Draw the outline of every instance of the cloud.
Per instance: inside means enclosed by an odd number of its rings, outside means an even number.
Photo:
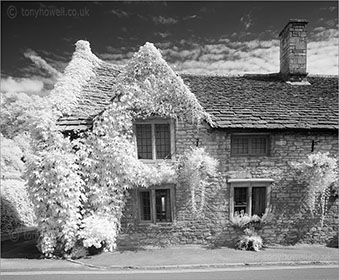
[[[172,34],[169,32],[157,32],[152,35],[156,36],[160,36],[161,38],[165,38],[170,36]]]
[[[244,26],[246,31],[247,30],[253,25],[253,22],[251,12],[241,17],[240,21]]]
[[[113,9],[108,12],[115,15],[119,18],[128,18],[129,16],[130,15],[126,12],[119,9]]]
[[[171,42],[157,42],[159,43],[155,43],[156,47],[160,49],[166,49],[170,47],[171,46]]]
[[[326,41],[320,42],[309,42],[308,47],[308,52],[307,71],[311,74],[338,75],[338,41],[333,39],[333,42],[329,41],[325,42]]]
[[[191,16],[187,16],[182,19],[184,20],[188,20],[192,19],[201,18],[196,15],[189,15]]]
[[[279,40],[260,40],[258,39],[243,41],[236,40],[231,37],[229,38],[221,38],[213,43],[197,44],[182,40],[167,46],[163,43],[161,50],[165,60],[179,73],[183,73],[216,75],[229,75],[249,73],[277,73],[280,69],[280,45]],[[337,29],[330,29],[320,26],[310,32],[307,55],[307,73],[314,74],[338,75],[338,43],[339,33]]]
[[[156,17],[152,17],[153,22],[155,22],[157,24],[162,24],[166,25],[175,24],[179,21],[177,19],[170,17],[167,18],[162,16],[158,16]]]
[[[61,73],[49,64],[35,52],[32,50],[28,49],[24,54],[25,57],[29,59],[39,68],[44,70],[54,78],[56,79],[60,77],[61,75]]]
[[[160,50],[164,58],[174,70],[180,73],[184,73],[214,75],[235,75],[247,73],[256,73],[261,74],[274,73],[278,73],[280,69],[280,44],[278,39],[269,39],[265,40],[259,39],[241,41],[236,37],[223,37],[213,40],[205,40],[205,44],[201,43],[200,38],[196,38],[192,41],[182,39],[178,41],[171,41],[154,43]],[[311,74],[315,74],[338,75],[338,30],[319,26],[310,32],[307,55],[307,71]],[[101,58],[118,64],[126,64],[132,55],[132,50],[125,50],[113,48],[107,48],[107,53],[99,55]]]
[[[34,79],[24,78],[18,78],[9,77],[1,79],[1,92],[14,92],[35,93],[40,93],[43,89],[44,85],[42,81]]]
[[[311,32],[309,41],[308,46],[307,54],[308,58],[307,65],[307,71],[311,74],[319,74],[334,75],[338,75],[338,43],[339,33],[338,29],[327,29],[324,27],[317,27]]]
[[[335,6],[332,6],[328,7],[324,7],[320,8],[320,10],[324,10],[327,11],[327,10],[331,12],[338,10],[337,9],[337,7]]]
[[[223,39],[218,43],[201,45],[193,44],[189,47],[188,42],[185,42],[185,49],[179,46],[175,49],[174,47],[160,50],[164,57],[177,72],[197,74],[224,75],[250,73],[270,73],[279,71],[279,40],[264,41],[254,40],[245,42],[233,41]]]
[[[128,52],[120,53],[122,52],[116,53],[109,53],[111,52],[106,53],[102,53],[98,54],[98,57],[105,61],[115,64],[121,65],[125,65],[132,57],[135,53],[135,52],[130,51]],[[119,50],[112,47],[107,47],[106,49],[114,51],[118,51]]]
[[[339,34],[338,29],[336,29],[330,28],[330,29],[323,27],[317,27],[311,32],[310,33],[309,40],[318,41],[331,41],[331,39],[336,38],[337,42],[338,40]]]

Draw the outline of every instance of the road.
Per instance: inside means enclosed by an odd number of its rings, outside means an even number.
[[[86,271],[82,270],[72,271],[33,271],[1,272],[1,280],[19,280],[23,279],[28,280],[54,280],[58,279],[67,280],[104,280],[108,279],[113,280],[128,280],[132,279],[145,280],[186,280],[190,279],[195,280],[204,280],[208,279],[215,280],[262,280],[266,279],[283,280],[298,280],[302,279],[309,280],[338,280],[338,266],[303,266],[255,267],[216,269],[205,269],[201,270],[197,269],[175,270],[134,271],[113,271],[91,270]]]

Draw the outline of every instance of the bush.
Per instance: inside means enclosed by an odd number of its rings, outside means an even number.
[[[253,231],[249,229],[245,229],[244,231],[244,235],[242,236],[241,237],[237,244],[237,248],[243,250],[249,250],[258,251],[263,247],[263,243],[262,239],[258,234]]]
[[[11,202],[7,200],[1,196],[0,198],[1,200],[0,204],[1,208],[1,234],[11,234],[14,230],[23,226],[22,222],[19,216],[17,211]]]
[[[85,257],[89,255],[89,253],[88,249],[83,246],[81,242],[77,241],[75,245],[72,249],[69,257],[72,259],[77,259]]]
[[[270,208],[266,208],[265,213],[260,217],[257,215],[250,216],[242,211],[241,212],[237,212],[231,217],[230,222],[235,228],[242,229],[244,233],[240,238],[236,245],[238,249],[245,250],[251,250],[258,251],[262,248],[263,244],[262,238],[257,234],[255,230],[262,228],[263,225],[271,221],[273,216],[271,212]]]
[[[28,193],[24,181],[19,179],[16,180],[12,179],[5,180],[1,180],[1,201],[6,200],[15,210],[16,214],[16,218],[19,222],[20,226],[28,226],[26,227],[36,226],[35,221],[36,217],[35,217],[33,205],[28,196]],[[2,214],[2,224],[8,222],[13,223],[7,219],[13,218],[13,216],[7,216],[5,220]],[[8,204],[4,204],[2,207],[4,212]]]
[[[119,225],[119,221],[113,216],[105,215],[107,216],[101,215],[93,215],[85,218],[82,222],[82,229],[79,230],[79,239],[83,241],[83,246],[93,251],[94,247],[97,249],[101,249],[104,247],[110,251],[111,251],[115,248]]]

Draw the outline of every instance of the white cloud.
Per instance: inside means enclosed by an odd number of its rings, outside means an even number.
[[[224,38],[215,44],[209,44],[203,45],[191,44],[184,42],[176,48],[170,47],[162,50],[163,56],[177,72],[197,74],[222,75],[250,73],[278,73],[280,69],[280,45],[279,40],[270,40],[262,41],[258,39],[244,42],[225,40]],[[311,39],[308,44],[307,59],[307,73],[314,74],[338,75],[338,30],[332,29],[316,28],[312,33]]]
[[[61,76],[61,73],[49,64],[42,58],[35,53],[35,52],[31,50],[27,50],[24,54],[25,57],[29,59],[37,66],[41,69],[45,70],[48,73],[53,77],[57,79],[58,78]]]
[[[198,16],[194,14],[195,15],[191,15],[183,18],[183,20],[187,20],[199,18]]]
[[[338,41],[330,43],[331,42],[310,42],[308,45],[308,57],[307,66],[308,64],[307,71],[311,74],[319,74],[334,75],[338,75]]]
[[[118,9],[113,9],[108,12],[109,13],[116,15],[119,18],[128,18],[129,16],[130,15],[126,12]]]
[[[126,57],[128,56],[124,54],[120,54],[104,53],[100,53],[102,54],[98,54],[98,57],[105,61],[109,62],[113,64],[122,65],[126,64],[129,60],[130,58]]]
[[[217,75],[229,75],[249,73],[278,73],[280,69],[280,43],[278,39],[270,40],[261,40],[257,39],[248,41],[230,40],[232,39],[223,37],[213,43],[209,42],[205,44],[183,40],[175,42],[156,43],[156,46],[160,48],[161,53],[166,61],[171,65],[175,71],[182,73]],[[309,34],[309,39],[307,55],[307,72],[313,74],[338,75],[338,30],[325,28],[320,26],[312,30]],[[101,54],[100,57],[111,62],[121,64],[126,64],[132,53],[128,56],[122,52],[117,54],[113,50],[107,54]]]
[[[240,22],[244,25],[245,29],[246,30],[250,28],[253,24],[253,22],[251,12],[241,17]]]
[[[332,29],[327,29],[324,27],[318,27],[314,29],[312,33],[312,36],[310,36],[310,40],[319,41],[327,41],[332,39],[336,37],[338,41],[338,29],[330,28]]]
[[[308,44],[307,59],[308,57],[307,66],[307,71],[312,74],[338,75],[338,43],[339,33],[338,29],[327,29],[323,27],[318,27],[313,30],[311,38]]]
[[[9,77],[1,79],[1,91],[4,92],[16,92],[35,93],[40,93],[43,89],[44,85],[42,81],[34,79],[22,78],[18,78]]]
[[[177,19],[170,17],[167,18],[162,16],[152,17],[153,22],[155,22],[157,24],[163,24],[168,25],[177,23],[178,21]]]
[[[160,36],[162,38],[166,38],[170,36],[172,34],[169,32],[157,32],[153,34],[155,35],[153,36]]]
[[[195,74],[212,74],[224,75],[250,73],[270,73],[279,71],[279,41],[275,40],[269,41],[263,41],[255,40],[244,42],[234,42],[224,39],[222,43],[201,45],[201,46],[195,45],[185,49],[179,48],[176,50],[173,48],[162,50],[162,53],[165,59],[173,66],[176,71]]]

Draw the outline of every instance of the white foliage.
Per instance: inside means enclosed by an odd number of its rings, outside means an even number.
[[[125,68],[117,78],[117,90],[120,94],[125,95],[133,93],[134,97],[131,101],[134,109],[138,117],[146,118],[152,115],[156,115],[164,117],[170,117],[176,119],[185,119],[197,123],[204,119],[213,124],[210,117],[201,106],[195,96],[184,83],[182,79],[170,68],[157,49],[150,43],[146,43],[132,58],[128,63]]]
[[[24,155],[22,150],[17,144],[14,140],[5,138],[0,133],[1,147],[1,171],[2,177],[8,176],[11,177],[20,177],[24,169],[24,164],[22,160],[21,159]]]
[[[94,55],[91,51],[90,46],[88,41],[79,40],[76,44],[76,48],[71,61],[65,70],[63,76],[59,79],[51,93],[51,102],[56,106],[57,110],[63,113],[63,114],[70,115],[81,97],[81,90],[87,83],[91,78],[95,76],[94,68],[99,65],[101,60]]]
[[[218,161],[212,157],[206,152],[204,148],[195,147],[185,152],[183,156],[179,160],[179,171],[181,175],[186,182],[189,186],[191,191],[192,209],[194,214],[201,215],[205,202],[205,194],[206,188],[209,184],[208,179],[209,177],[213,177],[217,175],[217,171]],[[200,205],[198,208],[196,201],[196,195],[200,192]]]
[[[297,170],[297,179],[301,182],[306,183],[307,187],[307,195],[306,202],[312,214],[315,210],[320,208],[321,214],[321,224],[325,214],[326,206],[330,193],[330,189],[332,185],[338,182],[338,177],[337,162],[336,158],[331,157],[328,152],[324,153],[319,152],[314,154],[310,154],[304,162],[298,163],[295,162],[290,164]]]
[[[7,179],[5,180],[1,180],[1,196],[5,198],[6,200],[10,201],[12,205],[16,210],[18,214],[18,217],[23,224],[28,227],[36,225],[36,217],[33,210],[33,205],[29,198],[26,186],[25,185],[25,181],[21,179]]]
[[[97,247],[95,248],[100,248],[104,245],[106,250],[111,251],[115,248],[116,244],[116,240],[118,231],[117,227],[118,223],[117,219],[112,214],[102,215],[94,214],[83,219],[79,232],[79,238],[83,240],[84,247],[88,248],[92,246]]]
[[[99,247],[104,246],[104,250],[113,250],[120,227],[120,221],[126,200],[127,189],[135,187],[147,187],[164,183],[175,182],[177,177],[172,164],[161,164],[151,165],[143,163],[137,159],[133,134],[133,121],[137,118],[145,118],[156,115],[163,118],[182,119],[190,119],[197,124],[203,119],[210,121],[209,117],[183,82],[170,68],[152,44],[147,43],[131,60],[118,76],[116,86],[112,89],[117,97],[107,109],[95,119],[93,129],[81,138],[72,142],[59,133],[56,126],[56,121],[61,114],[70,114],[80,99],[82,87],[95,75],[94,69],[101,61],[91,53],[88,42],[79,41],[71,62],[52,93],[51,106],[42,111],[33,122],[31,129],[33,149],[28,168],[29,187],[38,218],[38,225],[41,237],[40,242],[42,252],[46,255],[59,254],[68,254],[77,241],[81,241],[86,248],[92,246]],[[201,183],[215,171],[211,164],[217,165],[216,161],[203,156],[201,164],[197,167],[201,176]]]

